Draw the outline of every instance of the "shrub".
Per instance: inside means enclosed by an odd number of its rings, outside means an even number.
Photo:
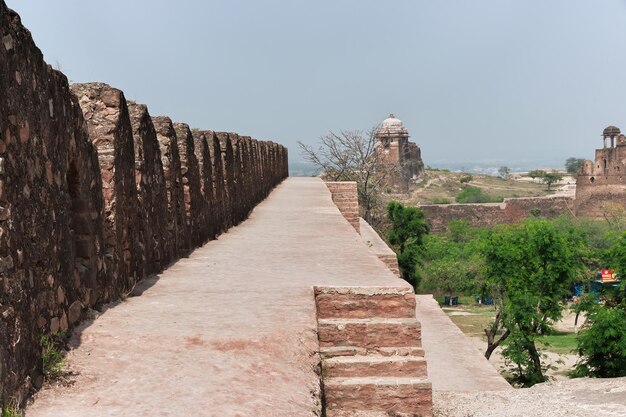
[[[484,192],[481,188],[472,186],[467,186],[457,195],[455,199],[457,203],[465,204],[470,203],[482,203],[501,202],[503,198],[494,197]]]
[[[471,182],[473,180],[473,176],[471,175],[472,174],[468,175],[461,177],[459,181],[463,184]]]
[[[387,207],[387,211],[388,219],[391,223],[391,227],[387,233],[388,241],[395,247],[398,258],[399,267],[403,278],[417,287],[420,280],[419,270],[418,270],[424,237],[429,233],[429,226],[426,222],[424,212],[416,207],[407,207],[396,201],[390,201]]]
[[[578,350],[583,359],[577,364],[574,374],[576,376],[588,376],[606,378],[626,376],[626,310],[619,308],[608,308],[598,307],[590,314],[588,321],[592,323],[590,327],[580,332],[578,338]]]

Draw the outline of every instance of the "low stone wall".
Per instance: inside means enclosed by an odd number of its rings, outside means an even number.
[[[336,182],[326,182],[326,185],[331,193],[332,199],[335,204],[346,219],[355,229],[358,233],[360,229],[359,220],[358,192],[356,182],[350,181],[340,181]]]
[[[146,107],[127,102],[122,91],[101,83],[80,84],[70,87],[66,77],[46,64],[29,31],[22,26],[19,16],[0,1],[0,173],[0,408],[10,402],[22,403],[29,392],[43,383],[40,338],[71,329],[85,310],[125,296],[141,278],[150,273],[157,273],[170,262],[241,221],[287,174],[287,150],[280,145],[237,136],[236,153],[228,139],[225,153],[214,135],[200,140],[200,160],[197,144],[187,126],[159,117],[156,129]],[[238,197],[223,205],[226,185],[230,194]]]
[[[431,222],[433,232],[438,233],[447,231],[448,223],[452,220],[465,220],[473,227],[489,227],[499,224],[513,224],[529,217],[536,216],[552,218],[562,215],[572,215],[574,200],[570,197],[542,197],[540,198],[515,198],[507,199],[501,204],[457,204],[435,205],[424,205],[418,206],[425,212],[427,220]]]
[[[363,218],[359,218],[361,238],[373,254],[379,258],[396,276],[400,277],[400,273],[398,261],[396,254],[369,224]]]

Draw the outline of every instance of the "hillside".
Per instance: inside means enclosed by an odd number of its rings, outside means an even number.
[[[455,197],[467,186],[479,187],[488,195],[496,201],[500,201],[504,198],[519,197],[537,197],[555,194],[557,190],[575,182],[571,177],[564,178],[559,185],[553,186],[553,191],[547,191],[546,185],[527,177],[515,175],[516,179],[507,179],[481,174],[471,174],[459,172],[452,172],[445,170],[427,169],[424,176],[412,187],[409,197],[401,198],[405,203],[418,204],[446,204],[455,202]],[[461,182],[462,179],[468,182]]]

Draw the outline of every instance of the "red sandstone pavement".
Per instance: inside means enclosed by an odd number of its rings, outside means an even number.
[[[422,324],[422,343],[427,361],[428,373],[434,392],[454,391],[459,392],[469,392],[511,390],[512,388],[476,347],[448,317],[431,295],[416,295],[416,317]]]
[[[132,297],[107,310],[94,322],[82,325],[73,337],[73,343],[79,345],[68,356],[71,369],[79,373],[71,387],[46,387],[25,411],[28,417],[159,416],[313,416],[319,413],[319,379],[315,372],[317,357],[316,321],[313,294],[313,285],[407,285],[398,279],[373,255],[331,201],[330,194],[321,180],[313,178],[287,179],[256,209],[248,220],[171,267],[139,297]]]

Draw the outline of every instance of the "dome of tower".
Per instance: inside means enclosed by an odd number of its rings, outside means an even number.
[[[388,118],[384,120],[381,124],[381,128],[402,128],[403,124],[401,120],[397,118],[392,114],[390,114]]]
[[[401,120],[397,118],[391,113],[388,118],[383,121],[380,125],[377,132],[378,135],[393,136],[408,136],[408,131],[404,126]]]
[[[619,128],[615,126],[610,126],[606,128],[605,128],[603,132],[603,136],[606,137],[614,137],[620,135],[621,132]]]

